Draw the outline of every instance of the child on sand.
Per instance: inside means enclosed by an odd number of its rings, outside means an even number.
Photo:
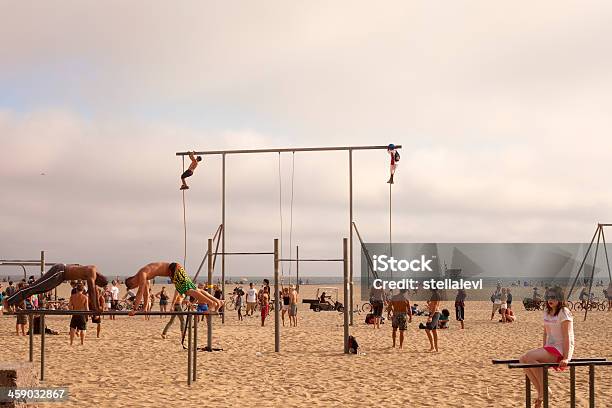
[[[180,190],[184,190],[189,189],[189,186],[186,184],[185,179],[193,175],[194,170],[195,170],[202,158],[201,156],[197,156],[197,158],[194,156],[195,152],[189,152],[189,158],[191,159],[191,163],[189,167],[181,176],[182,186],[181,184]]]
[[[82,315],[72,315],[70,323],[70,344],[72,346],[77,329],[79,332],[80,340],[82,346],[84,343],[84,339],[86,331],[86,316]],[[88,297],[83,294],[83,285],[79,284],[76,288],[76,293],[70,297],[69,306],[69,310],[89,310]]]

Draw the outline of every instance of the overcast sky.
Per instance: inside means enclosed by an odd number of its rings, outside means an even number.
[[[609,1],[467,2],[256,1],[52,1],[2,0],[0,10],[0,258],[35,258],[43,248],[49,260],[97,264],[106,275],[130,274],[152,260],[182,260],[184,243],[180,186],[181,161],[174,152],[206,149],[403,144],[402,156],[393,193],[394,242],[582,242],[590,239],[597,221],[612,221],[611,157],[612,93],[612,5]],[[346,153],[297,153],[295,159],[292,244],[300,244],[300,256],[339,256],[342,238],[348,234],[348,174]],[[278,154],[227,157],[227,250],[272,250],[272,239],[280,236]],[[384,151],[354,153],[355,217],[364,238],[372,243],[388,241],[388,157]],[[206,242],[221,221],[220,158],[208,156],[191,179],[187,199],[188,246],[187,267],[191,272],[199,264]],[[281,157],[284,251],[288,254],[292,154]],[[271,274],[271,258],[228,260],[228,275],[239,276]],[[302,274],[341,273],[340,265],[304,266]],[[0,273],[19,273],[6,267]]]

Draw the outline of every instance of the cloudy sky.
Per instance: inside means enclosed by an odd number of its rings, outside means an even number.
[[[184,242],[179,177],[182,164],[175,151],[211,149],[403,144],[402,158],[393,193],[393,239],[397,242],[577,242],[589,240],[597,221],[612,221],[610,178],[612,143],[612,3],[607,1],[467,2],[403,1],[378,3],[355,1],[261,2],[157,1],[41,1],[0,0],[0,258],[33,258],[44,248],[52,261],[95,263],[108,275],[130,274],[152,260],[182,260]],[[292,244],[300,244],[300,256],[338,256],[342,237],[348,234],[347,153],[295,153]],[[280,237],[278,154],[227,157],[227,250],[271,250],[273,237]],[[383,242],[388,239],[387,155],[382,151],[355,152],[355,217],[366,241]],[[220,158],[208,156],[190,182],[192,188],[187,192],[188,270],[194,270],[201,258],[206,241],[220,224]],[[284,252],[288,253],[292,154],[281,156]],[[270,259],[231,259],[228,274],[240,276],[271,274]],[[339,265],[301,267],[302,274],[340,273]],[[6,267],[0,273],[18,273]]]

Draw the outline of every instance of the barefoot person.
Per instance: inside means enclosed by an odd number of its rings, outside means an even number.
[[[464,329],[465,307],[465,300],[467,296],[465,290],[459,289],[456,296],[455,302],[456,320],[460,322],[461,326],[461,329]]]
[[[190,189],[189,188],[189,187],[186,183],[185,179],[192,176],[194,171],[203,157],[199,156],[195,157],[195,152],[189,152],[189,158],[191,159],[191,163],[188,168],[181,176],[182,186],[181,184],[180,190]]]
[[[102,311],[103,307],[103,303],[99,303],[97,290],[95,290],[96,286],[104,288],[108,284],[108,280],[98,272],[96,266],[92,265],[83,266],[75,264],[55,264],[40,278],[27,287],[18,291],[11,296],[4,300],[6,304],[13,305],[35,294],[41,294],[52,290],[65,281],[78,280],[82,280],[87,281],[89,301],[92,310]]]
[[[223,301],[215,298],[204,290],[199,290],[188,276],[182,266],[177,263],[157,262],[148,264],[139,270],[136,275],[126,279],[125,284],[128,289],[138,288],[135,300],[133,305],[139,305],[142,300],[149,298],[150,288],[149,281],[156,277],[169,277],[175,286],[176,291],[182,295],[190,296],[196,299],[199,304],[206,303],[209,307],[211,311],[218,311],[223,305]],[[130,316],[134,316],[136,312],[134,307],[129,313]]]
[[[265,288],[260,291],[261,293],[260,303],[261,317],[261,324],[262,328],[265,324],[265,321],[269,313],[269,299],[270,299],[268,291]]]
[[[392,315],[392,329],[393,349],[396,345],[396,336],[398,328],[400,332],[399,339],[399,349],[403,349],[404,334],[407,329],[407,323],[412,322],[412,314],[410,302],[407,298],[407,291],[403,288],[399,293],[393,296],[390,301],[390,307]]]
[[[429,317],[427,322],[424,326],[422,323],[419,327],[422,329],[425,329],[430,345],[430,352],[438,352],[438,338],[437,334],[438,322],[440,318],[441,314],[439,311],[440,297],[438,292],[436,289],[432,289],[430,298],[427,302],[429,310]]]
[[[573,316],[568,308],[563,289],[557,286],[549,289],[546,295],[546,300],[543,322],[544,326],[543,341],[543,347],[532,350],[520,357],[520,362],[525,364],[542,363],[559,363],[559,368],[564,369],[573,356],[574,344]],[[527,375],[536,389],[538,396],[535,407],[540,408],[543,400],[543,368],[529,368],[524,370]]]
[[[294,285],[290,285],[289,291],[290,301],[289,310],[290,328],[292,325],[297,328],[297,323],[298,301],[298,293]]]
[[[86,331],[86,316],[82,315],[72,315],[70,323],[70,345],[73,345],[75,334],[78,329],[79,333],[81,345],[84,345],[84,339]],[[89,310],[89,304],[88,297],[82,293],[84,289],[82,283],[76,286],[76,294],[71,295],[69,303],[69,310],[80,310],[85,311]]]

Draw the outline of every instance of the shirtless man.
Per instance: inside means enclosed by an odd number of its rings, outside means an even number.
[[[412,323],[412,313],[410,303],[406,296],[407,291],[403,288],[400,292],[392,297],[390,303],[392,316],[392,326],[393,330],[392,335],[394,349],[396,345],[396,335],[398,328],[400,332],[399,341],[399,349],[403,349],[404,333],[407,329],[407,323]],[[408,320],[406,319],[408,314]]]
[[[266,317],[268,316],[269,312],[269,299],[270,299],[268,291],[264,288],[261,292],[260,309],[261,307],[261,323],[262,327],[264,326]]]
[[[40,278],[27,287],[15,293],[11,296],[5,299],[6,305],[11,305],[16,304],[33,295],[47,292],[52,290],[65,281],[78,280],[82,280],[87,281],[89,301],[92,310],[102,311],[103,303],[99,303],[96,289],[96,285],[103,288],[108,284],[108,279],[98,272],[97,268],[94,264],[85,266],[74,264],[55,264]]]
[[[195,152],[189,152],[189,158],[191,159],[191,163],[189,167],[181,176],[182,185],[180,188],[180,190],[190,189],[188,188],[190,187],[186,184],[185,179],[193,175],[194,170],[195,170],[199,163],[202,159],[201,155],[196,157],[194,155]]]
[[[441,313],[439,312],[440,296],[436,289],[432,289],[430,298],[427,302],[430,314],[427,322],[423,327],[425,330],[429,340],[430,346],[430,352],[438,352],[438,345],[437,328]]]
[[[75,333],[78,329],[81,342],[83,346],[86,329],[86,316],[82,315],[72,315],[70,323],[70,345],[72,346],[74,341]],[[89,310],[89,304],[88,297],[83,294],[83,285],[79,284],[76,289],[77,289],[75,294],[71,295],[69,303],[69,310]]]
[[[289,292],[290,300],[289,311],[290,327],[292,326],[297,327],[297,317],[298,297],[298,293],[294,285],[290,285]]]
[[[134,307],[129,313],[130,316],[135,316],[136,309],[143,299],[149,299],[150,287],[149,281],[156,277],[169,277],[174,285],[177,292],[184,296],[190,296],[196,299],[198,304],[206,303],[211,311],[218,311],[223,305],[223,300],[216,299],[210,294],[204,290],[198,289],[186,273],[182,265],[177,263],[157,262],[145,265],[135,275],[124,280],[128,289],[139,288],[134,301]]]

